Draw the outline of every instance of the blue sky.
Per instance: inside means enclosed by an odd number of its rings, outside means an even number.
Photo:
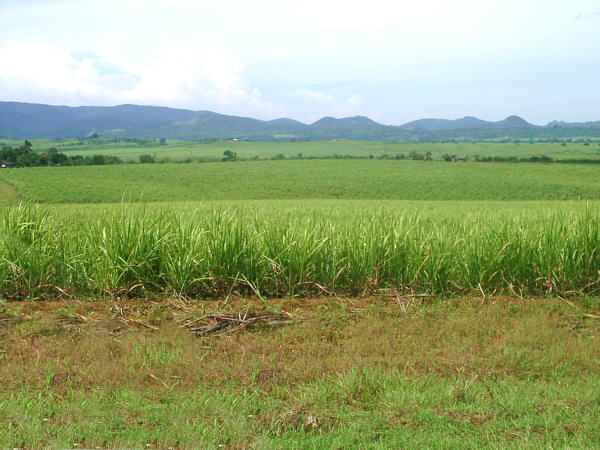
[[[487,120],[499,120],[514,113],[540,125],[555,119],[571,121],[600,120],[600,0],[547,1],[505,0],[501,2],[460,0],[454,2],[425,0],[419,2],[311,0],[296,2],[268,0],[240,1],[172,0],[168,1],[0,0],[0,100],[72,105],[110,105],[129,103],[178,107],[269,119],[285,116],[309,123],[323,116],[366,115],[385,124],[398,124],[424,117],[457,118],[471,114]]]

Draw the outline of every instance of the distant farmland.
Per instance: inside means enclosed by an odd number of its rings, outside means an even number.
[[[0,178],[15,185],[22,199],[47,203],[93,203],[131,201],[147,201],[243,200],[254,199],[392,199],[415,200],[559,200],[600,199],[600,165],[451,163],[432,161],[358,160],[295,160],[193,164],[148,164],[101,166],[12,169],[0,171]]]
[[[576,142],[534,143],[523,142],[517,143],[486,142],[460,143],[441,142],[425,143],[388,143],[368,141],[350,141],[344,140],[308,142],[235,142],[228,140],[209,142],[195,142],[170,140],[161,146],[159,141],[125,142],[107,142],[100,144],[98,140],[86,140],[80,145],[77,140],[68,140],[59,142],[52,140],[34,140],[34,148],[41,150],[53,147],[69,155],[84,155],[97,154],[117,156],[125,160],[132,160],[137,162],[140,155],[150,154],[158,160],[169,159],[173,161],[190,160],[221,160],[224,151],[229,150],[237,153],[239,157],[247,159],[255,158],[268,159],[281,156],[288,157],[329,157],[336,155],[347,155],[359,157],[374,157],[403,155],[408,157],[411,152],[424,153],[431,151],[433,159],[441,160],[444,154],[470,157],[479,156],[483,157],[494,156],[517,157],[540,156],[544,155],[558,159],[582,158],[589,159],[600,159],[600,141],[596,140]],[[12,145],[18,145],[19,141],[8,141]]]

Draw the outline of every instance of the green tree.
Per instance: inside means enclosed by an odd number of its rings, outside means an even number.
[[[25,140],[23,145],[21,147],[23,153],[28,153],[32,152],[32,144],[30,141],[26,140]]]
[[[103,155],[101,155],[95,154],[97,155],[93,155],[91,159],[91,165],[104,165],[105,163],[105,159]]]
[[[224,161],[236,161],[237,159],[237,153],[230,150],[225,150],[223,154],[225,156],[221,159]]]
[[[50,148],[48,152],[49,160],[51,165],[61,165],[65,163],[67,159],[66,155],[57,151],[56,148]]]
[[[18,158],[16,162],[18,166],[27,167],[31,167],[41,165],[40,156],[34,153],[30,152],[28,153],[22,153]]]
[[[155,159],[154,156],[147,154],[142,154],[140,155],[139,156],[139,162],[143,164],[150,164],[155,163]]]

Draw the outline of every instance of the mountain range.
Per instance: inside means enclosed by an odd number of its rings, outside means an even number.
[[[347,139],[397,141],[454,139],[600,137],[600,122],[572,123],[554,121],[544,126],[534,125],[515,115],[496,122],[486,121],[470,116],[455,120],[439,119],[421,119],[398,126],[384,125],[363,116],[341,118],[325,117],[311,124],[306,124],[292,119],[284,118],[266,121],[245,117],[226,115],[208,111],[196,111],[163,107],[133,105],[129,104],[109,107],[99,106],[87,106],[75,107],[13,102],[0,102],[0,137],[10,139],[57,138],[86,137],[95,133],[105,137],[161,138],[190,140],[209,139],[286,140],[314,140]]]

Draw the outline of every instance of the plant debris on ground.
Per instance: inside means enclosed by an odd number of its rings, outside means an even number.
[[[553,447],[590,448],[599,446],[600,332],[600,303],[594,299],[520,299],[497,297],[435,299],[390,293],[386,296],[357,299],[293,298],[269,300],[232,297],[217,301],[159,300],[4,302],[0,307],[0,447],[15,448],[63,447],[96,448],[135,447],[170,448],[206,447],[251,448],[312,447],[322,448],[375,447]]]

